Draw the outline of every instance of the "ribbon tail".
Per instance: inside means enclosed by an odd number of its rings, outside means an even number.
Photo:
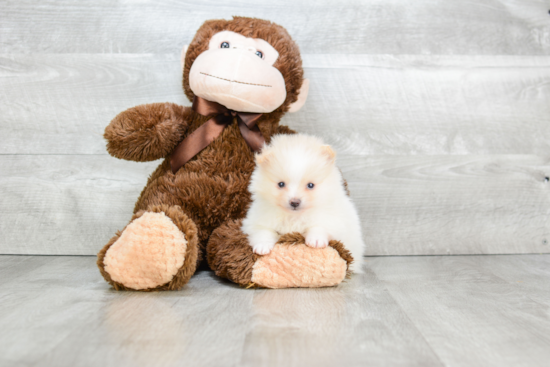
[[[265,143],[265,140],[259,128],[255,123],[248,125],[244,122],[242,118],[238,119],[239,124],[239,128],[242,136],[251,149],[255,152],[260,152],[263,147]]]
[[[219,123],[216,117],[209,119],[209,120],[194,131],[179,143],[172,154],[170,162],[171,169],[174,174],[186,163],[216,139],[221,133],[227,125]]]

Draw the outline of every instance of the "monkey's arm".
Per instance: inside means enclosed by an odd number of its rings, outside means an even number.
[[[279,125],[276,130],[275,134],[296,134],[296,131],[293,130],[288,127],[289,126],[283,125]]]
[[[112,156],[122,159],[145,162],[155,160],[167,156],[183,138],[187,130],[191,117],[192,109],[171,103],[155,103],[133,107],[117,115],[105,129],[104,137],[107,141],[107,150]]]

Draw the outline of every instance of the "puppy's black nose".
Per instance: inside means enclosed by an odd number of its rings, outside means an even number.
[[[290,201],[290,205],[294,208],[296,208],[300,205],[301,201],[300,199],[291,199]]]

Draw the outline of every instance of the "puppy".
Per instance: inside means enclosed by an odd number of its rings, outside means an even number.
[[[242,226],[243,232],[248,235],[249,242],[255,253],[262,255],[269,253],[282,234],[298,232],[305,236],[306,245],[315,248],[325,248],[331,239],[338,240],[350,251],[355,261],[350,268],[353,272],[361,272],[361,261],[365,246],[362,238],[360,222],[356,209],[346,192],[342,176],[335,164],[335,152],[318,138],[302,134],[278,135],[272,138],[270,145],[264,147],[261,154],[256,155],[256,167],[252,175],[249,187],[253,201]]]

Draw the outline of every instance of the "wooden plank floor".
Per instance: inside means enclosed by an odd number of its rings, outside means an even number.
[[[147,293],[112,291],[99,275],[93,257],[53,256],[0,256],[0,365],[9,366],[273,366],[547,366],[550,358],[550,255],[384,257],[364,258],[365,274],[356,276],[335,288],[315,289],[247,290],[221,280],[208,271],[199,272],[182,291],[175,292]]]

